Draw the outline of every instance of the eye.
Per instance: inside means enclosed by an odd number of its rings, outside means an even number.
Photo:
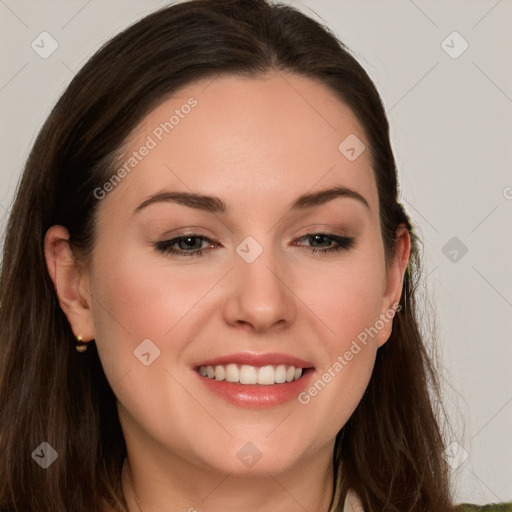
[[[355,240],[353,237],[345,237],[332,234],[328,233],[316,233],[310,234],[300,238],[299,240],[308,240],[314,243],[325,243],[326,240],[331,242],[327,242],[327,247],[321,247],[319,248],[315,247],[311,248],[311,252],[315,253],[319,252],[324,253],[328,253],[340,251],[344,250],[348,250],[354,246]],[[333,240],[336,245],[332,246]]]
[[[210,249],[219,244],[211,239],[202,235],[192,234],[183,235],[172,239],[155,243],[155,248],[161,253],[174,255],[180,257],[200,257],[204,255],[204,251]],[[314,244],[327,245],[323,247],[314,247],[310,246],[309,250],[313,253],[331,253],[344,250],[348,250],[354,246],[355,239],[351,237],[345,237],[327,233],[313,233],[301,237],[298,241],[308,240]],[[209,242],[209,247],[202,246],[204,242]]]
[[[196,234],[191,234],[187,235],[183,235],[170,240],[158,242],[155,245],[156,249],[162,253],[188,257],[198,257],[203,255],[204,248],[201,247],[204,241],[212,242],[211,246],[215,243],[210,238]],[[178,245],[178,249],[174,248]]]

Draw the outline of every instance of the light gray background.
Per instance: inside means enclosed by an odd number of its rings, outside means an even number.
[[[401,199],[411,215],[424,242],[425,283],[435,308],[447,410],[453,427],[447,441],[458,443],[446,458],[453,467],[455,499],[477,503],[512,500],[512,391],[511,380],[512,342],[512,171],[512,66],[511,0],[448,1],[406,0],[313,0],[287,1],[329,25],[345,41],[376,83],[389,115],[402,192]],[[167,2],[152,0],[65,0],[58,1],[0,0],[0,116],[1,122],[0,215],[3,227],[24,162],[41,125],[70,79],[100,45],[124,27]],[[31,42],[45,30],[58,42],[58,50],[44,60],[31,48]],[[456,59],[447,54],[463,49],[464,39],[470,46]],[[458,246],[443,248],[452,237],[457,237]],[[456,30],[460,36],[446,37]],[[462,256],[461,243],[468,249]],[[426,331],[433,322],[425,321]]]

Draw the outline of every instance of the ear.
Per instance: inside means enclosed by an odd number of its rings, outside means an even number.
[[[54,225],[47,232],[45,236],[44,245],[46,264],[56,292],[60,305],[70,324],[75,336],[81,336],[83,343],[92,340],[95,336],[90,288],[89,274],[87,270],[81,266],[72,253],[69,243],[69,233],[64,226]]]
[[[382,301],[380,316],[380,320],[384,325],[382,329],[379,329],[378,340],[378,347],[382,346],[390,337],[392,330],[392,321],[402,294],[404,277],[409,261],[411,250],[411,238],[409,230],[405,224],[401,224],[397,227],[396,234],[396,243],[393,258],[386,272],[386,286]]]

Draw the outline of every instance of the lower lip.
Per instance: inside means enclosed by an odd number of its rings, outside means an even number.
[[[314,372],[313,368],[304,369],[302,376],[297,380],[290,382],[280,384],[268,385],[246,385],[238,383],[231,383],[224,380],[220,381],[206,377],[201,376],[198,372],[194,372],[207,388],[230,403],[239,406],[258,408],[262,408],[271,407],[283,404],[297,398],[300,392],[304,390],[308,385]]]

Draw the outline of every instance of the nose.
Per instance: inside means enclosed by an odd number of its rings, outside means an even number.
[[[296,297],[293,292],[293,284],[290,277],[290,272],[283,267],[270,249],[265,248],[259,257],[250,263],[236,255],[235,267],[231,273],[227,299],[224,304],[223,312],[225,321],[232,326],[243,327],[259,333],[263,333],[274,327],[283,328],[293,323],[296,313]]]

